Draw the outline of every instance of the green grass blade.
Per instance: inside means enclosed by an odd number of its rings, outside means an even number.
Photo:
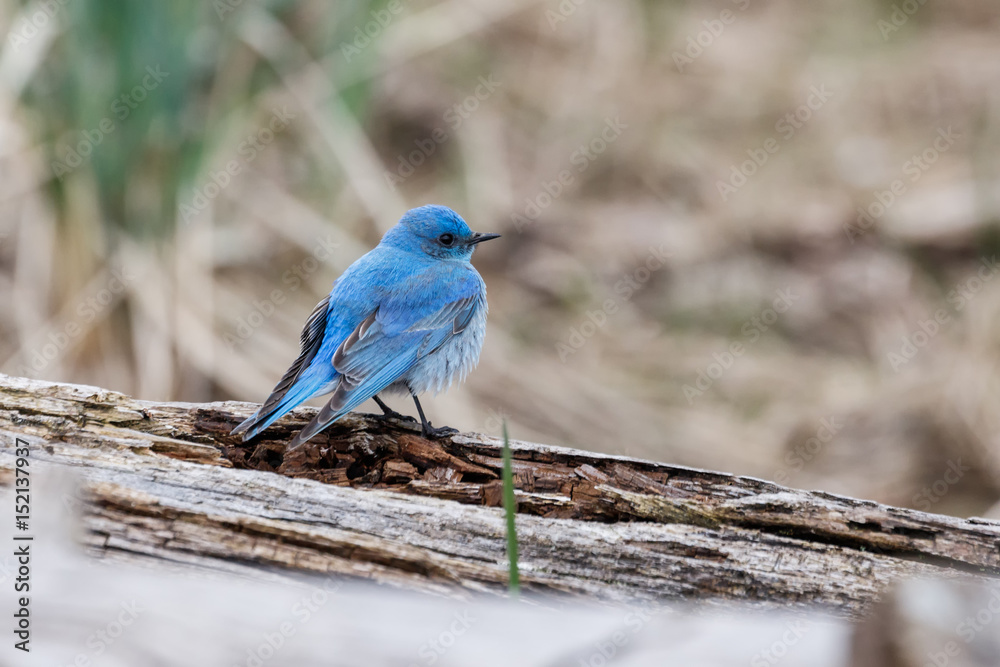
[[[506,420],[503,421],[503,438],[504,442],[502,455],[503,465],[502,483],[503,487],[503,503],[505,511],[507,527],[507,549],[509,564],[509,592],[512,597],[518,597],[520,586],[518,562],[518,547],[515,518],[516,514],[516,502],[514,490],[512,467],[512,458]]]

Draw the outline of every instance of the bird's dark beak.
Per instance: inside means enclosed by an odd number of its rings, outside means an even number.
[[[498,238],[502,235],[494,233],[474,233],[471,239],[468,243],[468,245],[474,245],[486,241]]]

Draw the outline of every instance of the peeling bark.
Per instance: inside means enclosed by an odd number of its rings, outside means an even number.
[[[423,440],[415,425],[359,414],[350,415],[286,458],[284,445],[316,412],[310,408],[297,409],[248,445],[227,435],[254,407],[243,403],[183,404],[140,401],[102,389],[0,376],[0,464],[9,485],[16,436],[29,440],[34,459],[71,468],[82,477],[87,545],[96,555],[115,559],[168,561],[265,574],[330,573],[451,594],[467,591],[503,591],[506,577],[504,520],[500,506],[500,441],[486,435],[462,434],[440,441]],[[689,598],[721,602],[737,600],[769,605],[820,605],[846,617],[862,614],[892,581],[911,574],[1000,576],[1000,523],[979,519],[962,520],[822,493],[796,490],[758,479],[531,443],[513,442],[522,581],[526,591],[549,591],[619,601]]]

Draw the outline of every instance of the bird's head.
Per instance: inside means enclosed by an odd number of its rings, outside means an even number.
[[[456,212],[445,206],[429,205],[412,209],[405,213],[397,224],[385,234],[381,243],[409,252],[417,252],[441,259],[469,260],[477,244],[500,236],[498,234],[473,232],[462,218]]]

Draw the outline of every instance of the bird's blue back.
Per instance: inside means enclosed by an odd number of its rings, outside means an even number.
[[[313,371],[325,377],[331,364],[334,352],[373,310],[376,303],[379,308],[377,319],[387,335],[396,336],[421,319],[433,314],[448,304],[486,291],[482,280],[470,263],[432,261],[394,248],[380,245],[352,264],[334,284],[331,291],[324,340],[311,365]],[[393,351],[390,347],[382,352],[387,355]]]

